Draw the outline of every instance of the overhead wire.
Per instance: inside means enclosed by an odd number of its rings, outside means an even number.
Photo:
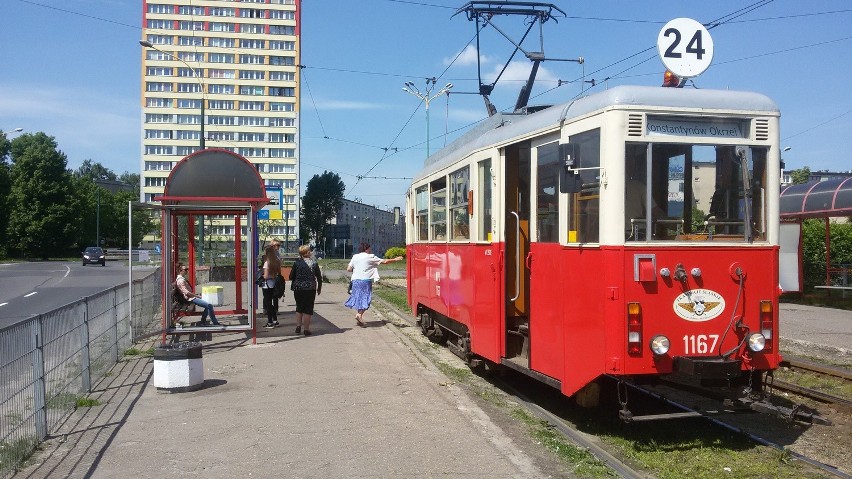
[[[752,4],[722,16],[707,23],[708,30],[720,26],[766,5],[773,2],[775,0],[761,0]],[[594,75],[639,55],[652,50],[656,49],[656,45],[654,45],[598,69],[587,75]],[[582,77],[569,81],[560,81],[557,86],[532,96],[532,98],[536,98],[556,89],[565,84],[573,83],[585,79],[585,72]],[[656,55],[644,60],[618,73],[621,74],[634,68],[656,57]],[[614,75],[610,75],[606,79],[601,81],[602,82],[615,77]]]
[[[842,9],[819,12],[796,14],[744,20],[736,20],[741,17],[771,3],[774,0],[761,0],[718,18],[708,23],[708,30],[725,24],[780,20],[786,19],[850,13],[852,9]],[[77,16],[138,30],[143,30],[139,25],[130,24],[30,0],[18,0],[19,2]],[[384,72],[380,72],[313,66],[300,65],[301,68],[313,68],[319,70],[333,71],[358,74],[414,78],[423,76]],[[798,47],[726,61],[718,64],[729,63],[807,48],[850,39],[850,36],[844,38]],[[660,21],[598,17],[566,16],[570,19],[578,20],[638,23],[665,23]],[[457,10],[457,7],[407,0],[384,0],[388,2],[452,10]],[[654,48],[651,47],[612,63],[588,74],[594,75]],[[623,73],[649,60],[649,58],[604,79],[599,81],[591,80],[599,84],[609,79],[620,78],[626,78]],[[333,138],[326,138],[324,127],[320,121],[321,127],[325,139],[361,145],[381,149],[386,153],[392,148],[379,147]],[[572,80],[558,80],[557,86],[534,96],[538,97],[563,85],[586,79],[585,73],[582,77]],[[413,146],[404,148],[393,148],[395,153],[413,148]],[[847,112],[826,121],[823,125],[846,115]],[[371,171],[387,157],[383,156],[369,171]],[[419,110],[419,106],[403,127],[407,126],[413,116]],[[814,127],[796,134],[794,137],[817,127]],[[239,52],[246,49],[224,49]],[[653,75],[649,73],[630,76]],[[461,78],[455,81],[473,80]],[[448,66],[439,78],[447,72]],[[462,94],[461,91],[453,94]],[[399,138],[399,133],[394,140]]]
[[[417,106],[402,126],[395,136],[393,141],[390,142],[390,146],[394,145],[414,116],[419,110],[421,105],[426,102],[422,99]],[[438,77],[433,77],[434,81],[442,77],[457,60],[470,44],[476,39],[476,35],[474,35],[457,54]],[[381,158],[365,173],[361,176],[366,177],[370,173],[388,157],[386,150]],[[360,183],[360,179],[353,185],[353,189]],[[479,32],[477,29],[477,36]],[[479,53],[477,50],[477,56]]]

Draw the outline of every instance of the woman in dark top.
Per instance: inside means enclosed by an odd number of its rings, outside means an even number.
[[[314,311],[315,297],[321,293],[322,283],[322,275],[318,264],[311,256],[310,246],[302,245],[299,249],[299,258],[295,260],[290,275],[291,286],[296,304],[296,315],[297,325],[295,330],[296,334],[302,333],[306,336],[311,335],[310,322]]]

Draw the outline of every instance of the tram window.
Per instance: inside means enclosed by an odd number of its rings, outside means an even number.
[[[416,219],[416,227],[417,241],[428,241],[428,220],[429,198],[428,186],[423,186],[415,189]]]
[[[751,240],[765,240],[764,183],[766,161],[766,148],[750,150],[746,164],[748,175],[743,176],[742,161],[736,154],[736,145],[653,144],[648,158],[648,143],[626,144],[625,173],[625,240],[630,241],[701,240],[724,241],[745,241],[747,205],[751,223],[749,229]]]
[[[599,204],[600,180],[600,130],[597,129],[571,136],[568,141],[574,145],[574,168],[583,168],[579,173],[581,185],[580,192],[569,194],[568,229],[568,243],[594,243],[599,241]]]
[[[475,204],[477,208],[478,218],[478,232],[480,241],[492,241],[492,200],[491,196],[492,192],[492,184],[493,180],[491,168],[491,159],[478,162],[478,188],[476,189],[477,197]]]
[[[430,202],[431,206],[430,224],[431,228],[431,239],[434,241],[446,241],[447,229],[446,223],[447,219],[447,201],[446,178],[442,178],[432,182],[430,186],[431,192]]]
[[[559,143],[550,143],[537,148],[537,212],[536,219],[537,241],[544,242],[559,242],[559,187],[558,183],[561,166],[558,161]]]
[[[469,167],[465,167],[450,174],[450,214],[452,221],[452,240],[464,240],[469,239],[469,225],[468,202],[469,180]]]

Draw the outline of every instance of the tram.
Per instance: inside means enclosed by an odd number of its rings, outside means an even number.
[[[766,96],[750,92],[634,86],[621,86],[529,113],[497,113],[429,158],[407,191],[408,301],[423,332],[474,365],[483,363],[515,369],[578,399],[599,394],[599,377],[637,380],[681,374],[707,384],[754,383],[781,361],[778,346],[780,148],[778,106]]]

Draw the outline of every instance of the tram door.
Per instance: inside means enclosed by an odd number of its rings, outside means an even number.
[[[505,189],[504,193],[505,257],[505,323],[505,359],[529,368],[529,271],[525,260],[530,248],[530,148],[528,143],[508,146],[505,150]]]

